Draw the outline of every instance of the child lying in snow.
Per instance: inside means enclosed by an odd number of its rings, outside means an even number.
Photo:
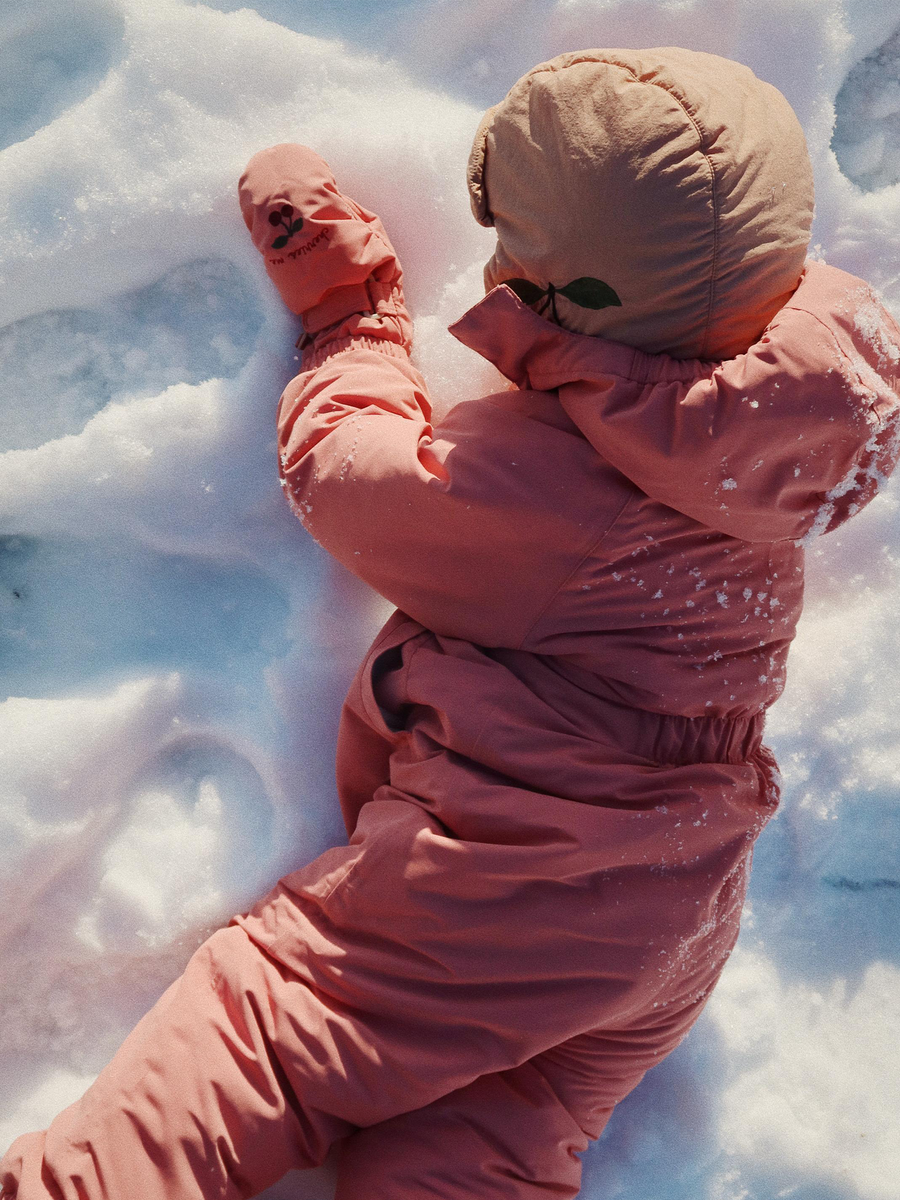
[[[313,1167],[340,1138],[338,1200],[576,1195],[582,1151],[642,1075],[680,1042],[699,1014],[735,941],[753,842],[778,802],[775,763],[761,742],[764,710],[778,697],[801,603],[804,539],[837,526],[868,501],[897,458],[900,331],[862,282],[804,258],[812,212],[812,178],[801,131],[782,96],[739,65],[706,55],[669,49],[570,53],[532,70],[481,123],[468,176],[476,217],[497,229],[497,251],[485,270],[489,293],[452,331],[495,364],[519,389],[460,405],[432,429],[425,384],[409,359],[411,329],[395,255],[378,219],[341,194],[323,160],[306,148],[284,144],[255,156],[240,184],[241,209],[273,281],[306,328],[302,371],[282,396],[278,422],[284,491],[314,538],[399,608],[372,646],[346,701],[338,748],[338,780],[350,841],[282,880],[268,897],[208,940],[83,1098],[42,1133],[19,1138],[3,1162],[4,1195],[26,1200],[152,1200],[253,1195],[292,1167]]]

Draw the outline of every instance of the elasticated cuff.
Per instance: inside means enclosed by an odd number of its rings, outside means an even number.
[[[352,349],[367,349],[402,360],[407,360],[409,356],[406,350],[396,342],[385,338],[357,334],[323,342],[314,342],[302,352],[302,368],[304,372],[316,369],[333,356]]]

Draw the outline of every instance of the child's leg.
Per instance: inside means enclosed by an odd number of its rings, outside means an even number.
[[[575,1155],[586,1148],[589,1139],[539,1071],[530,1062],[508,1071],[487,1075],[424,1108],[355,1133],[341,1146],[335,1200],[420,1200],[424,1196],[449,1200],[535,1200],[540,1196],[575,1197],[580,1189],[581,1161]]]
[[[511,946],[489,947],[497,920],[508,926],[507,904],[472,896],[465,847],[440,833],[438,823],[412,803],[373,801],[365,807],[352,845],[331,850],[284,882],[247,922],[256,938],[237,925],[218,931],[195,953],[183,975],[139,1024],[83,1099],[62,1112],[47,1132],[18,1139],[0,1165],[0,1178],[8,1194],[22,1200],[189,1200],[249,1198],[289,1170],[319,1164],[333,1141],[465,1086],[484,1072],[507,1069],[541,1049],[548,1027],[570,1020],[579,1006],[563,1001],[567,982],[553,968],[552,996],[542,996],[541,984],[509,987]],[[460,966],[468,962],[484,979],[471,986]],[[483,909],[485,930],[472,918]]]
[[[325,1042],[320,1006],[304,984],[291,978],[253,944],[241,928],[230,927],[214,934],[193,956],[183,974],[142,1019],[83,1098],[62,1112],[45,1133],[29,1134],[15,1141],[0,1166],[3,1195],[30,1200],[197,1200],[201,1197],[231,1198],[251,1196],[292,1168],[319,1164],[332,1142],[353,1127],[310,1102],[300,1103],[287,1077],[291,1049],[278,1027],[292,1021],[309,1027],[309,1044]]]
[[[602,1132],[616,1104],[684,1038],[704,1005],[701,999],[668,1016],[665,1021],[608,1034],[581,1034],[513,1069],[485,1076],[425,1107],[352,1134],[341,1147],[335,1200],[420,1200],[424,1196],[450,1200],[534,1200],[549,1194],[563,1200],[577,1196],[581,1186],[582,1162],[577,1156]]]
[[[541,1070],[565,1106],[553,1119],[575,1146],[597,1100],[597,1067],[631,1086],[655,1058],[662,1025],[645,1032],[653,998],[665,990],[669,1016],[706,990],[721,966],[719,939],[734,940],[731,918],[692,941],[674,976],[658,973],[647,953],[647,912],[655,913],[656,944],[683,944],[678,912],[696,922],[696,894],[710,887],[705,869],[692,877],[626,872],[610,906],[598,906],[598,887],[570,885],[573,870],[603,871],[600,851],[582,852],[573,837],[567,854],[537,826],[526,846],[466,843],[445,835],[435,818],[385,789],[363,809],[351,845],[334,849],[282,882],[246,919],[216,934],[194,955],[184,975],[141,1022],[83,1099],[61,1114],[46,1133],[16,1141],[0,1167],[0,1181],[17,1200],[191,1200],[251,1197],[291,1168],[316,1165],[334,1140],[429,1104],[485,1075],[508,1071],[545,1052]],[[622,1030],[615,1047],[595,1039],[547,1049],[599,1021]],[[606,825],[616,813],[573,804],[573,820],[597,813]],[[625,1029],[621,1019],[628,1011],[644,1013],[644,1025]],[[526,1071],[542,1103],[548,1099],[542,1084]],[[516,1132],[499,1110],[500,1127]]]

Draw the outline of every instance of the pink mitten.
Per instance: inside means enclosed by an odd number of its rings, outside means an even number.
[[[305,146],[284,143],[259,152],[250,160],[239,184],[240,207],[255,244],[265,257],[266,269],[288,307],[302,317],[307,338],[339,325],[354,314],[372,314],[341,331],[379,337],[409,347],[412,329],[402,295],[402,273],[394,251],[379,219],[340,192],[329,168],[319,155]]]

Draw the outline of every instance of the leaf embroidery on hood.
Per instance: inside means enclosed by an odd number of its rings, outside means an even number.
[[[560,324],[556,306],[556,295],[561,295],[577,306],[597,310],[612,306],[622,306],[622,302],[613,288],[601,280],[590,277],[580,277],[560,288],[550,283],[546,289],[528,280],[516,278],[502,281],[526,304],[533,305],[544,299],[543,305],[535,311],[541,316],[549,307],[556,323]]]
[[[268,219],[270,224],[274,227],[282,226],[287,232],[277,237],[273,242],[271,249],[282,249],[294,235],[301,230],[303,223],[302,215],[293,220],[294,207],[286,202],[270,213]]]

